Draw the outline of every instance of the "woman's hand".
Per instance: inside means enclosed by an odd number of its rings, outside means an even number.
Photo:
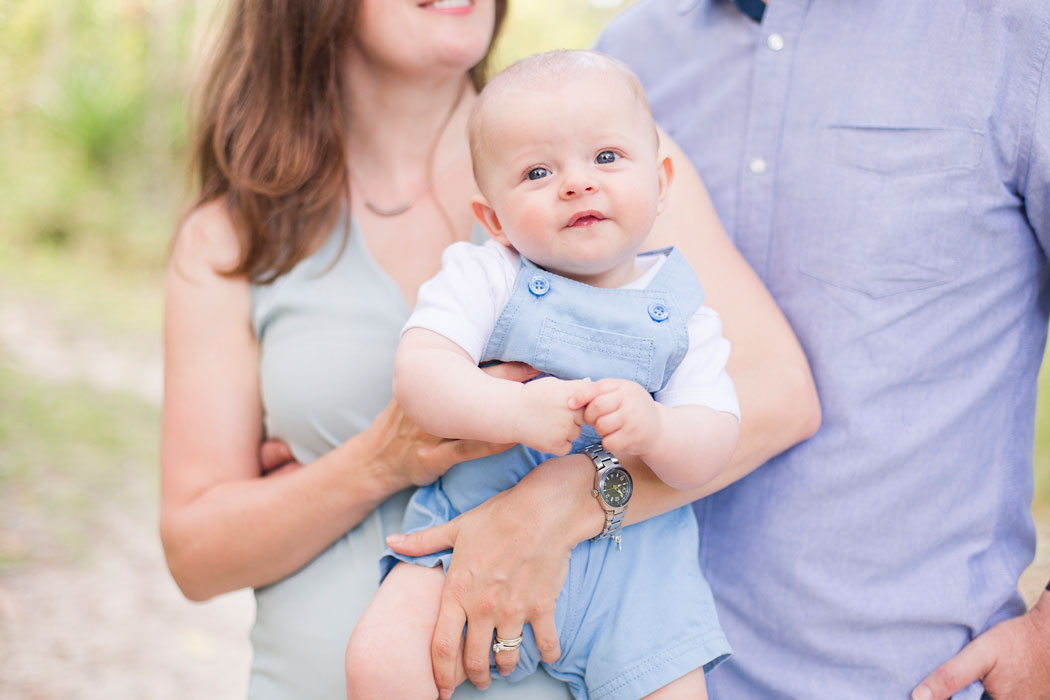
[[[392,399],[374,420],[364,434],[372,443],[377,465],[400,488],[425,485],[433,482],[455,464],[498,453],[510,448],[512,444],[502,444],[473,440],[448,439],[435,436],[423,430],[406,416],[396,399]],[[512,381],[524,381],[538,375],[537,371],[523,363],[504,363],[483,368],[491,376]]]
[[[529,473],[519,484],[443,525],[407,535],[391,535],[387,543],[398,552],[409,555],[420,555],[453,548],[432,645],[435,680],[442,698],[448,698],[455,686],[456,666],[466,624],[463,664],[470,680],[480,689],[489,686],[489,654],[495,632],[504,640],[519,636],[526,621],[531,624],[543,661],[554,662],[560,655],[560,645],[554,621],[555,603],[566,579],[571,549],[582,540],[599,533],[605,518],[591,493],[594,467],[590,460],[579,454],[547,461]],[[517,650],[497,653],[500,672],[507,675],[517,665]]]
[[[289,445],[281,439],[271,439],[263,442],[259,450],[260,471],[263,476],[273,475],[295,469],[302,466],[295,458]]]

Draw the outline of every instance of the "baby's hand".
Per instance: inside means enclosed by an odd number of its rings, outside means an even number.
[[[644,388],[635,382],[622,379],[607,378],[586,385],[573,394],[569,402],[570,408],[583,407],[584,423],[593,425],[597,433],[602,436],[602,442],[606,449],[615,454],[644,455],[655,447],[660,435],[660,423],[659,406]]]
[[[573,441],[579,437],[583,423],[583,411],[580,407],[569,408],[569,399],[573,394],[590,384],[589,380],[566,381],[552,377],[546,377],[523,384],[522,398],[517,412],[515,426],[516,441],[539,450],[558,455],[567,455],[571,450]]]

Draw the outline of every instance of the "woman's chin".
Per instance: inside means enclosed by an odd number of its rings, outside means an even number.
[[[471,50],[470,46],[456,45],[436,47],[435,51],[429,53],[427,58],[419,62],[420,71],[434,77],[441,75],[456,76],[465,74],[484,59],[487,49],[487,45],[478,50]]]

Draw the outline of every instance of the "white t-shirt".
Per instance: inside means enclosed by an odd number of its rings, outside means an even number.
[[[426,328],[447,338],[461,347],[475,363],[479,362],[502,310],[511,297],[515,279],[520,268],[520,257],[517,252],[494,241],[489,241],[482,245],[460,242],[452,244],[443,252],[441,272],[420,287],[416,307],[402,331],[417,327]],[[654,394],[655,400],[667,406],[702,405],[740,417],[739,407],[732,381],[724,369],[731,345],[721,334],[721,323],[718,314],[702,304],[687,322],[689,341],[688,351],[664,388]],[[649,255],[637,257],[637,264],[643,274],[621,288],[627,289],[645,289],[665,262],[667,257]]]

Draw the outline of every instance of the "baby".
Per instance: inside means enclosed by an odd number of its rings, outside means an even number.
[[[638,254],[663,203],[674,169],[659,152],[658,135],[638,79],[622,64],[592,51],[558,51],[523,59],[492,79],[478,98],[468,124],[479,194],[473,204],[475,216],[493,239],[482,246],[458,242],[445,251],[441,273],[421,287],[417,307],[406,325],[395,361],[395,394],[407,415],[436,436],[521,444],[497,455],[456,465],[436,483],[415,492],[406,514],[405,532],[440,524],[512,486],[537,464],[553,456],[583,451],[596,463],[595,504],[607,513],[604,531],[573,549],[567,581],[554,610],[563,655],[544,670],[567,683],[577,698],[706,698],[704,674],[731,653],[697,562],[698,534],[692,510],[687,506],[625,528],[620,552],[620,528],[631,492],[632,480],[613,455],[637,455],[667,484],[687,490],[701,486],[725,469],[737,441],[739,411],[733,386],[724,368],[729,349],[716,314],[702,304],[703,290],[685,259],[674,248]],[[430,644],[450,551],[422,558],[388,552],[382,564],[388,575],[354,632],[348,651],[348,690],[350,698],[433,698],[440,695],[432,674]],[[494,643],[493,670],[521,652],[510,681],[532,672],[542,663],[528,624]],[[522,361],[541,371],[541,377],[523,384],[490,377],[477,366],[488,361]]]

